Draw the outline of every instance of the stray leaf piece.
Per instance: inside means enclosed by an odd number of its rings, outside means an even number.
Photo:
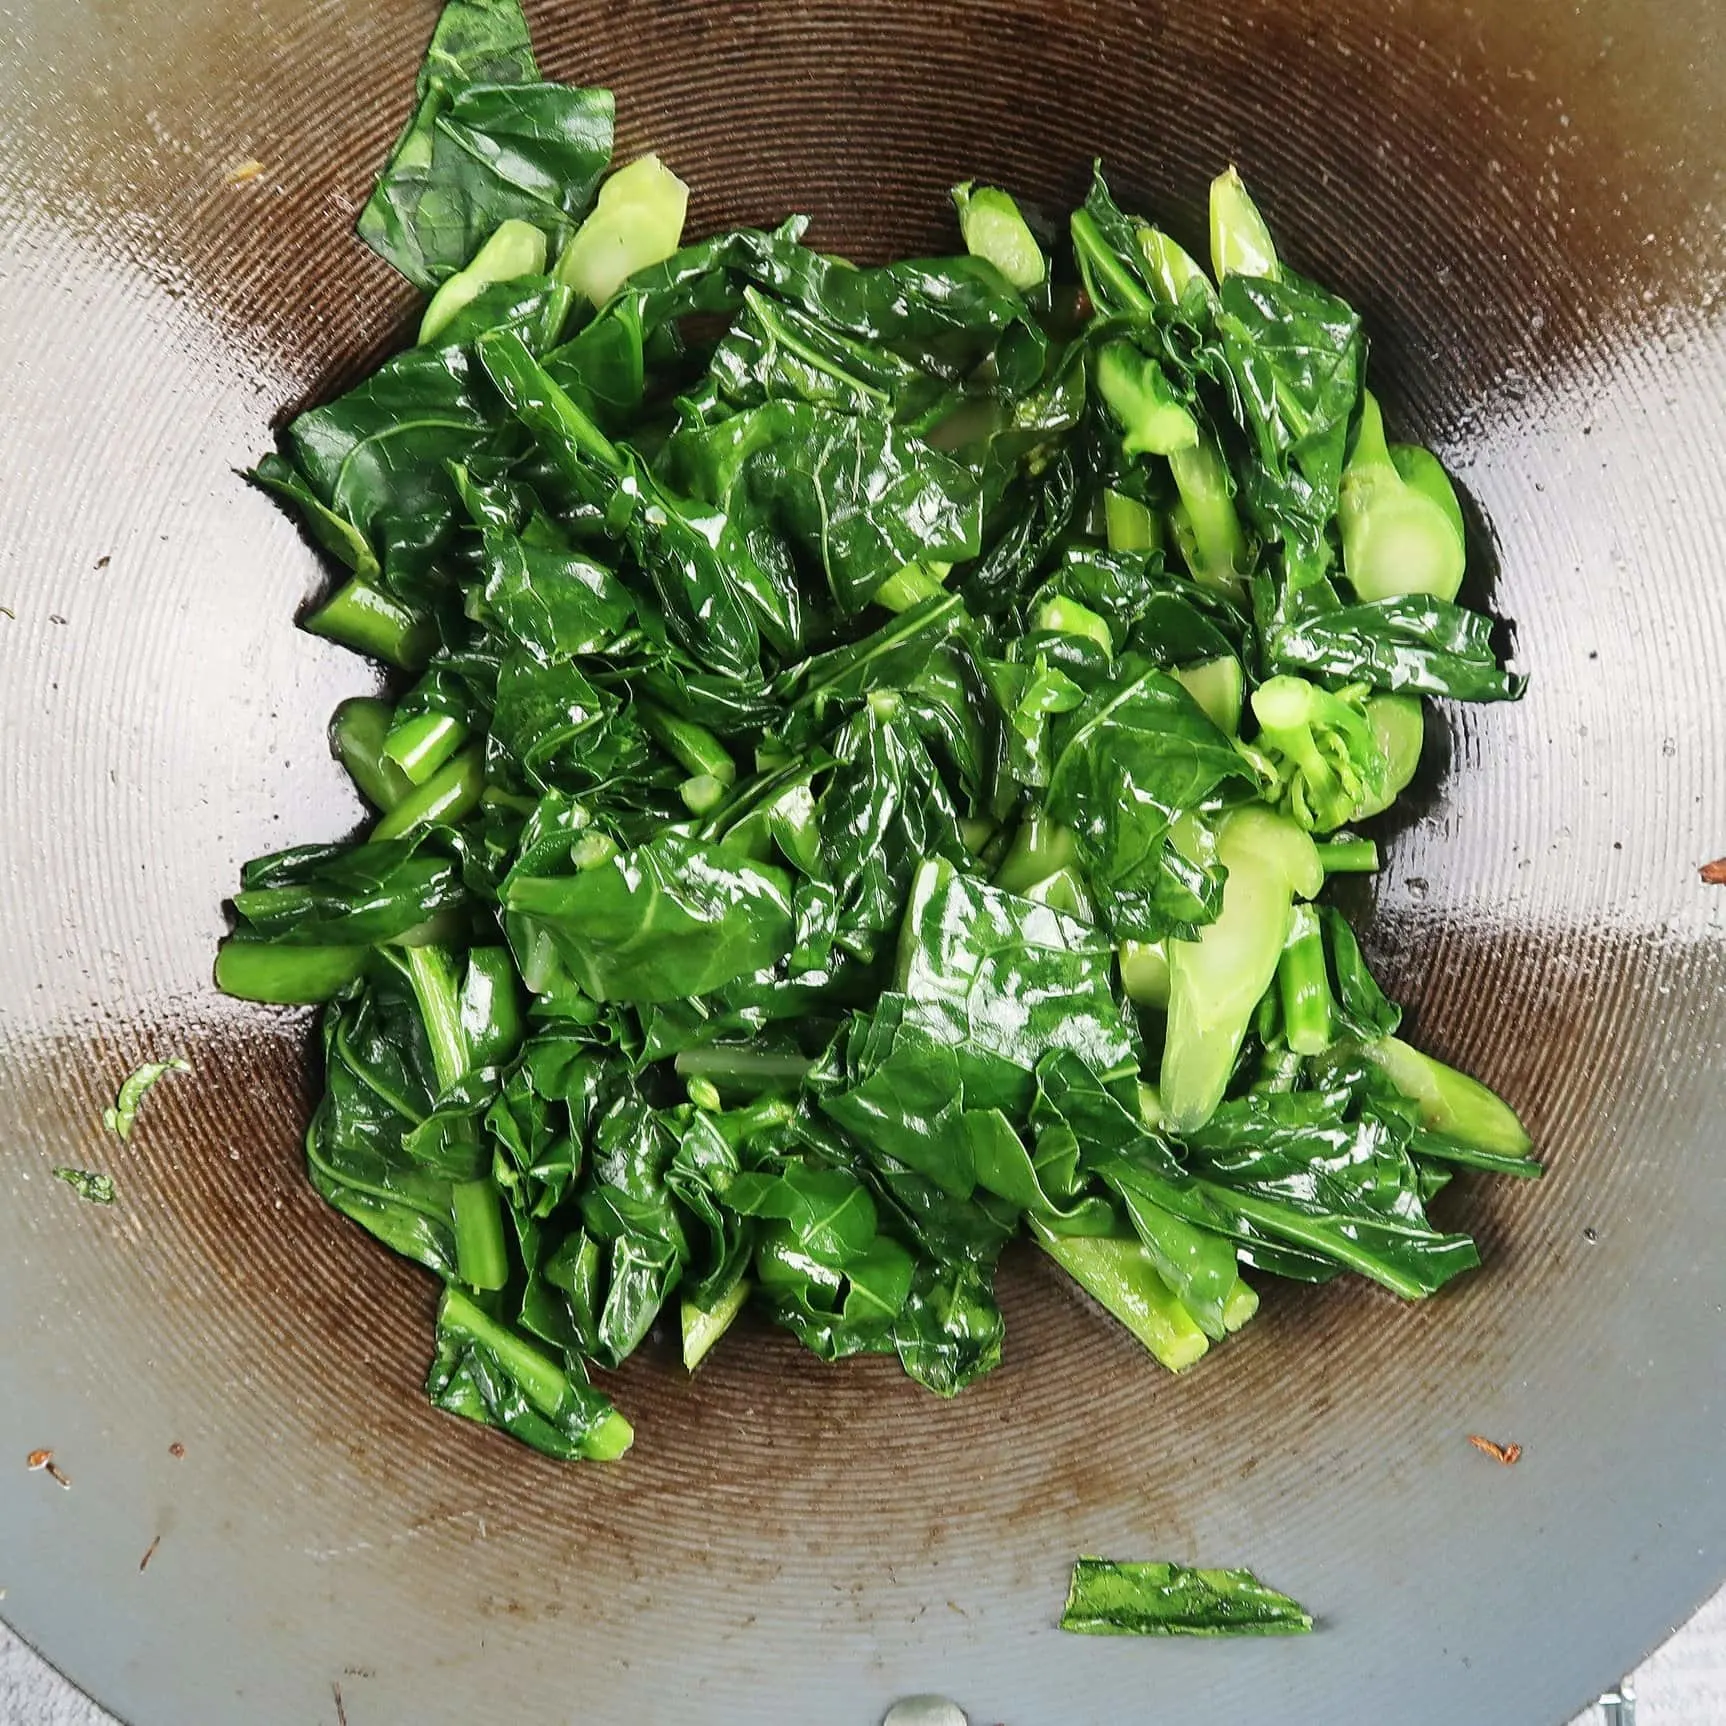
[[[159,1533],[152,1541],[141,1559],[138,1572],[143,1573],[147,1568],[156,1551],[161,1543],[162,1537]]]
[[[1076,1561],[1059,1628],[1073,1633],[1097,1635],[1282,1635],[1310,1633],[1315,1620],[1293,1599],[1265,1586],[1246,1569],[1196,1569],[1169,1562],[1126,1562],[1082,1557]]]
[[[45,1472],[64,1489],[69,1489],[72,1483],[70,1478],[59,1469],[54,1462],[52,1449],[38,1449],[30,1452],[27,1456],[27,1468],[33,1472]]]
[[[1500,1444],[1483,1436],[1476,1434],[1468,1434],[1467,1441],[1474,1447],[1503,1465],[1512,1466],[1518,1462],[1522,1453],[1522,1448],[1519,1443]]]
[[[226,183],[232,186],[247,184],[265,173],[265,164],[255,159],[248,159],[231,170],[225,177]]]
[[[1703,865],[1699,871],[1701,879],[1706,885],[1726,885],[1726,856]]]
[[[85,1201],[102,1205],[112,1205],[116,1199],[116,1190],[112,1178],[107,1175],[68,1167],[57,1167],[52,1171],[53,1177],[67,1184]]]
[[[163,1061],[143,1063],[123,1082],[114,1105],[103,1112],[103,1125],[124,1140],[129,1139],[143,1095],[169,1071],[191,1073],[190,1063],[185,1058],[176,1056]]]

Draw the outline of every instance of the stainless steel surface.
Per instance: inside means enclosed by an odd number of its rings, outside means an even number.
[[[0,1554],[14,1627],[136,1726],[332,1721],[338,1683],[352,1723],[476,1719],[856,1722],[932,1688],[1011,1726],[1313,1716],[1404,1725],[1560,1721],[1631,1666],[1726,1575],[1722,1430],[1726,900],[1695,868],[1726,848],[1726,588],[1723,19],[1713,0],[1521,0],[1486,7],[1270,4],[669,4],[530,4],[550,72],[616,83],[626,149],[653,143],[696,188],[695,227],[811,209],[819,242],[867,255],[942,242],[944,186],[975,172],[1060,206],[1101,149],[1126,197],[1190,219],[1217,164],[1237,159],[1297,264],[1352,296],[1373,330],[1375,378],[1403,427],[1440,445],[1480,507],[1533,690],[1522,707],[1447,715],[1448,763],[1390,849],[1370,939],[1432,1048],[1481,1072],[1522,1108],[1552,1163],[1539,1187],[1463,1182],[1448,1213],[1482,1235],[1486,1272],[1414,1309],[1365,1288],[1272,1292],[1260,1323],[1176,1382],[1031,1262],[1008,1267],[1006,1369],[947,1406],[875,1362],[825,1369],[780,1337],[737,1336],[691,1386],[662,1358],[618,1382],[642,1440],[621,1469],[562,1469],[432,1413],[420,1400],[431,1290],[325,1212],[300,1177],[307,1024],[216,998],[207,968],[239,860],[280,842],[343,831],[358,814],[321,742],[328,709],[368,673],[289,623],[323,573],[285,520],[235,478],[273,416],[335,387],[398,332],[409,298],[347,230],[407,99],[432,0],[0,0],[0,727]],[[1320,1613],[1322,1635],[1253,1647],[1100,1645],[1053,1631],[1067,1563],[1081,1549],[1254,1565]],[[103,1137],[99,1109],[137,1059],[177,1050],[197,1071],[154,1092],[129,1147]],[[122,1202],[97,1211],[47,1177],[57,1162],[108,1168]],[[1521,1464],[1499,1469],[1465,1444],[1471,1430],[1523,1444]],[[53,1445],[72,1491],[22,1466]]]

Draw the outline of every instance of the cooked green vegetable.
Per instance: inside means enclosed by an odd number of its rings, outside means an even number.
[[[164,1060],[143,1063],[123,1081],[113,1105],[103,1109],[103,1126],[123,1140],[130,1138],[143,1097],[161,1079],[170,1072],[189,1073],[193,1069],[184,1057],[174,1056]]]
[[[1313,1617],[1288,1596],[1267,1587],[1246,1569],[1195,1569],[1168,1562],[1126,1562],[1083,1557],[1074,1563],[1068,1598],[1059,1625],[1064,1631],[1097,1635],[1284,1635],[1311,1632]]]
[[[87,1202],[108,1206],[116,1202],[117,1194],[115,1184],[110,1176],[70,1167],[57,1167],[51,1171],[54,1177],[68,1185],[79,1197]]]
[[[936,1393],[953,1395],[1002,1357],[995,1265],[1025,1235],[1176,1371],[1252,1318],[1250,1273],[1319,1281],[1350,1269],[1414,1299],[1477,1262],[1473,1242],[1430,1221],[1425,1206],[1454,1167],[1537,1173],[1521,1124],[1490,1092],[1411,1049],[1345,921],[1317,897],[1328,874],[1376,868],[1376,842],[1350,828],[1388,805],[1417,765],[1425,694],[1501,700],[1520,691],[1449,581],[1372,578],[1350,561],[1461,546],[1461,512],[1431,457],[1382,443],[1356,313],[1286,269],[1238,176],[1212,189],[1217,283],[1169,236],[1120,210],[1098,172],[1063,249],[1045,251],[1005,190],[956,188],[962,252],[862,269],[804,247],[802,219],[681,244],[687,189],[652,155],[610,174],[611,97],[539,83],[516,0],[452,0],[361,232],[429,295],[416,344],[337,400],[297,417],[256,473],[339,565],[335,591],[306,622],[408,675],[337,710],[330,741],[375,816],[359,842],[301,846],[246,865],[215,971],[225,991],[262,1002],[321,1004],[324,1087],[306,1142],[311,1181],[334,1207],[442,1280],[431,1399],[560,1457],[617,1457],[632,1432],[590,1379],[665,1330],[692,1371],[753,1305],[827,1359],[887,1352]],[[1198,1628],[1272,1608],[1237,1577],[1165,1570],[1138,1619]]]

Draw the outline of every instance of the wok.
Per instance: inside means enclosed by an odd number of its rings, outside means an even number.
[[[1487,1269],[1417,1307],[1362,1285],[1270,1291],[1261,1321],[1177,1381],[1036,1262],[1008,1264],[1006,1368],[946,1405],[879,1360],[827,1368],[765,1330],[732,1338],[692,1384],[663,1355],[621,1375],[640,1441],[624,1465],[561,1467],[425,1406],[428,1280],[323,1209],[300,1173],[311,1076],[307,1017],[221,1000],[208,968],[242,858],[352,826],[360,813],[322,741],[332,705],[368,685],[366,665],[291,626],[325,574],[284,516],[236,477],[278,416],[338,389],[402,338],[412,296],[350,234],[352,215],[407,108],[432,0],[5,0],[0,6],[0,604],[0,927],[0,1584],[15,1628],[133,1726],[334,1721],[348,1721],[871,1722],[896,1694],[934,1689],[1011,1726],[1260,1720],[1555,1723],[1631,1665],[1726,1574],[1722,1432],[1726,899],[1696,868],[1726,845],[1726,336],[1721,315],[1726,14],[1708,0],[1518,0],[1479,6],[1231,0],[700,3],[545,0],[528,6],[549,75],[616,87],[623,153],[655,146],[694,187],[690,232],[807,209],[817,243],[864,258],[951,244],[943,189],[973,174],[1064,210],[1100,151],[1123,199],[1195,235],[1209,175],[1237,161],[1293,263],[1363,309],[1392,419],[1445,454],[1475,503],[1477,597],[1511,619],[1532,690],[1520,706],[1443,712],[1415,815],[1390,837],[1368,940],[1428,1046],[1499,1087],[1524,1113],[1551,1164],[1541,1184],[1459,1181],[1446,1214],[1481,1237]],[[1069,1561],[1090,1552],[1252,1566],[1320,1614],[1320,1635],[1264,1645],[1095,1643],[1053,1630]],[[155,1090],[129,1146],[103,1134],[100,1108],[136,1061],[178,1051],[196,1070]],[[120,1203],[93,1208],[49,1177],[59,1163],[111,1171]],[[1471,1431],[1525,1447],[1513,1469],[1470,1448]],[[24,1464],[51,1446],[71,1491]]]

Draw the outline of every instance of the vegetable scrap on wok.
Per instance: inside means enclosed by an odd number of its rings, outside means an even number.
[[[1246,1569],[1197,1569],[1170,1562],[1128,1562],[1086,1557],[1076,1560],[1059,1628],[1074,1633],[1097,1635],[1253,1636],[1303,1634],[1313,1630],[1314,1618],[1292,1598],[1267,1587]]]
[[[348,394],[296,418],[256,470],[343,572],[304,625],[393,669],[391,694],[344,702],[331,741],[372,812],[361,841],[309,843],[246,865],[216,977],[234,996],[322,1006],[324,1087],[306,1143],[311,1180],[332,1206],[442,1280],[430,1397],[557,1457],[618,1457],[633,1429],[591,1378],[669,1327],[693,1370],[749,1306],[828,1359],[885,1352],[931,1390],[951,1396],[1002,1359],[995,1267],[1009,1241],[1031,1241],[1171,1369],[1187,1367],[1252,1317],[1264,1277],[1320,1282],[1349,1271],[1420,1299],[1479,1262],[1474,1242],[1428,1212],[1457,1169],[1535,1176],[1528,1134],[1497,1096],[1407,1042],[1325,880],[1378,866],[1369,829],[1416,773],[1427,698],[1515,699],[1486,618],[1458,602],[1467,553],[1455,491],[1432,454],[1387,438],[1356,312],[1288,267],[1232,169],[1213,186],[1209,266],[1116,200],[1102,174],[1060,230],[1035,227],[1002,188],[956,187],[956,254],[859,268],[803,244],[804,219],[684,240],[685,185],[653,155],[613,165],[611,95],[541,82],[515,0],[457,0],[443,11],[412,114],[358,228],[426,297],[416,340]]]

